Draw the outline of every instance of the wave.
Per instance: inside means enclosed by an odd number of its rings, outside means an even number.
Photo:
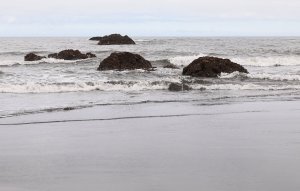
[[[50,58],[44,58],[44,59],[37,61],[18,61],[14,60],[0,61],[0,67],[14,66],[23,65],[29,65],[46,64],[53,64],[62,63],[64,64],[75,63],[89,61],[95,58],[91,58],[82,60],[66,60]]]
[[[138,42],[150,42],[154,40],[146,39],[138,39],[133,41]]]
[[[37,83],[15,84],[0,84],[0,93],[51,93],[74,92],[102,91],[123,91],[125,92],[153,90],[167,90],[170,83],[174,82],[176,83],[180,83],[180,79],[169,79],[171,80],[159,81],[114,81],[92,82],[57,83],[47,84]],[[193,84],[187,83],[195,90],[300,90],[300,85],[260,85],[251,83],[243,84],[226,83],[214,84],[209,83]]]
[[[229,74],[225,73],[222,73],[220,77],[221,78],[225,79],[241,77],[244,78],[259,79],[266,80],[283,81],[300,81],[300,75],[290,74],[278,74],[260,73],[252,73],[246,74],[244,73],[234,72]]]
[[[254,66],[263,67],[282,66],[296,66],[300,65],[300,56],[273,56],[271,57],[256,57],[238,58],[233,58],[231,59],[232,61],[245,66]]]
[[[5,51],[7,52],[3,51],[1,53],[0,51],[0,56],[18,56],[22,55],[22,56],[30,53],[41,54],[47,54],[50,52],[46,51]]]
[[[0,113],[0,118],[6,118],[16,116],[28,115],[32,114],[43,113],[47,113],[63,111],[68,111],[81,109],[88,108],[96,106],[111,106],[132,105],[136,105],[152,103],[179,103],[192,102],[201,101],[201,99],[187,100],[177,99],[157,100],[149,100],[145,99],[147,100],[137,101],[121,101],[104,103],[90,102],[89,104],[73,105],[69,105],[54,107],[50,107],[34,109],[15,111],[9,113],[3,114]],[[223,98],[227,98],[228,97],[223,97]],[[210,99],[208,100],[212,100],[214,99]],[[222,98],[218,98],[221,99],[223,99]]]
[[[163,81],[107,81],[105,82],[87,82],[61,83],[45,84],[37,83],[15,84],[0,84],[0,92],[3,93],[57,93],[61,92],[94,91],[98,90],[99,91],[130,91],[155,90],[159,90],[166,89],[171,82]]]
[[[168,59],[168,61],[177,66],[186,66],[192,62],[194,60],[200,57],[207,56],[203,54],[198,54],[198,55],[182,56],[178,56],[171,58]]]
[[[31,114],[46,113],[68,111],[94,107],[97,106],[115,106],[134,105],[138,105],[152,103],[160,104],[163,103],[188,103],[197,102],[197,105],[220,105],[225,103],[223,102],[218,102],[223,100],[241,98],[262,98],[276,96],[274,97],[279,97],[285,95],[290,95],[290,93],[284,93],[279,93],[256,94],[246,95],[229,95],[213,97],[206,97],[205,99],[201,98],[191,99],[172,98],[166,99],[162,99],[156,100],[158,99],[151,100],[147,99],[138,101],[127,101],[105,102],[90,102],[85,104],[81,104],[63,105],[55,107],[45,107],[33,109],[15,111],[11,111],[6,113],[1,113],[2,111],[5,112],[4,110],[0,110],[0,118],[7,118],[17,116],[29,115]]]
[[[263,90],[268,91],[285,90],[300,90],[300,85],[287,85],[283,86],[269,85],[264,86],[250,83],[251,84],[222,84],[204,85],[191,85],[191,87],[195,90]]]
[[[184,56],[179,56],[173,57],[168,59],[169,62],[178,66],[186,66],[190,64],[191,62],[200,57],[207,56],[217,56],[223,58],[227,58],[231,59],[231,61],[235,62],[244,66],[255,66],[262,67],[283,66],[296,66],[300,65],[300,56],[281,56],[261,57],[244,57],[246,58],[240,57],[234,57],[219,55],[211,53],[207,55],[205,54],[192,55]]]
[[[201,54],[182,56],[177,56],[169,58],[151,61],[155,64],[173,64],[180,67],[184,67],[188,65],[197,58],[205,56],[215,56],[223,58],[228,58],[235,62],[244,66],[268,67],[287,66],[300,66],[300,56],[293,55],[289,56],[285,56],[257,57],[234,57],[216,54],[214,53],[205,54],[199,53]],[[75,61],[71,61],[61,60],[50,58],[46,58],[39,61],[28,62],[24,61],[16,60],[0,60],[0,66],[5,66],[26,65],[40,64],[49,63],[71,63],[80,62],[80,60]],[[110,52],[112,51],[97,51],[94,53],[101,54]]]

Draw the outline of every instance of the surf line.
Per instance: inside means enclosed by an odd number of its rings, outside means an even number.
[[[262,112],[266,112],[264,111],[244,111],[242,112],[238,112],[218,113],[208,113],[196,114],[185,114],[165,115],[160,115],[140,116],[136,116],[122,117],[108,118],[104,118],[84,119],[70,119],[62,120],[42,121],[25,122],[15,123],[0,123],[0,126],[16,126],[27,125],[46,124],[60,123],[79,122],[83,122],[102,121],[107,121],[120,120],[137,119],[141,119],[158,118],[162,118],[179,117],[198,116],[210,116],[217,115],[236,114],[253,113]]]

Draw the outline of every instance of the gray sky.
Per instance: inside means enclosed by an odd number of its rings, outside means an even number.
[[[107,1],[97,0],[18,0],[10,0],[1,3],[0,10],[0,36],[83,36],[102,35],[115,32],[137,36],[269,36],[296,36],[300,35],[300,0],[211,0],[207,1],[197,0],[111,0]]]

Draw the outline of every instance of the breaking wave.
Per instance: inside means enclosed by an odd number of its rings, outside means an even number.
[[[263,67],[282,66],[296,66],[300,65],[300,56],[274,56],[270,57],[257,57],[239,58],[232,58],[232,61],[245,66],[254,66]]]
[[[235,62],[244,66],[255,66],[262,67],[283,66],[300,66],[300,56],[296,56],[292,55],[293,56],[282,56],[262,57],[248,57],[242,58],[236,57],[231,57],[221,56],[221,57],[230,59],[234,62]],[[179,56],[173,57],[168,59],[171,63],[176,65],[179,66],[186,66],[199,57],[208,56],[208,55],[202,54],[197,54],[199,55]],[[209,55],[210,56],[215,56],[211,54],[210,54]]]
[[[32,51],[1,51],[0,54],[0,56],[23,56],[29,53],[32,53]],[[35,54],[46,54],[49,52],[45,51],[34,51]]]
[[[300,89],[300,85],[291,85],[279,86],[273,85],[265,86],[249,83],[251,84],[221,84],[203,85],[191,85],[192,88],[196,90],[264,90],[268,91],[277,90],[298,90]]]
[[[257,79],[266,80],[283,81],[300,81],[300,75],[292,74],[278,74],[260,73],[252,73],[246,74],[244,73],[234,72],[229,74],[225,73],[222,73],[220,77],[221,78],[225,79],[241,77],[248,78]]]
[[[186,66],[192,62],[194,60],[200,57],[207,56],[203,54],[197,54],[199,55],[183,56],[178,56],[171,58],[168,59],[169,62],[175,65],[180,66]]]
[[[167,90],[170,83],[175,82],[179,83],[180,81],[176,79],[168,81],[110,81],[93,83],[93,82],[62,83],[44,84],[38,83],[14,84],[0,84],[0,92],[3,93],[50,93],[73,92],[101,91],[134,91],[157,90]],[[216,84],[199,84],[196,83],[192,84],[188,84],[195,90],[300,90],[300,85],[260,85],[251,83],[243,84],[222,83]]]
[[[109,81],[105,82],[100,82],[94,83],[94,82],[60,83],[47,84],[35,83],[17,84],[10,85],[12,84],[0,84],[0,92],[3,93],[56,93],[61,92],[94,91],[98,90],[99,91],[131,91],[154,90],[159,90],[166,89],[171,82],[163,81]]]
[[[0,61],[0,66],[12,66],[25,65],[29,65],[46,64],[52,64],[61,63],[65,64],[72,63],[76,63],[84,61],[87,61],[93,58],[82,60],[66,60],[50,58],[44,58],[44,59],[37,61],[26,61],[8,60]]]
[[[138,42],[150,42],[154,40],[149,39],[137,39],[133,41]]]

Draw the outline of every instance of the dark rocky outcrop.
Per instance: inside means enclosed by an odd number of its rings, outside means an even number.
[[[113,34],[109,35],[101,37],[94,37],[89,40],[97,40],[99,41],[98,45],[120,45],[131,44],[135,44],[135,42],[129,37],[127,35],[123,36],[119,34]]]
[[[73,107],[67,107],[63,108],[64,111],[68,111],[75,110],[75,108]]]
[[[249,72],[242,66],[229,60],[230,59],[225,59],[214,57],[200,57],[192,62],[192,63],[183,69],[183,75],[186,75],[194,77],[217,77],[222,73],[231,73],[236,71],[245,73]]]
[[[45,57],[39,56],[33,53],[30,53],[28,54],[24,57],[25,62],[26,61],[36,61],[44,59],[42,58],[47,58]]]
[[[193,89],[188,86],[188,85],[176,83],[171,83],[168,88],[169,91],[177,92],[180,91],[188,91]]]
[[[95,57],[97,56],[91,53],[84,54],[79,51],[80,50],[74,50],[70,49],[68,50],[64,50],[58,53],[50,54],[49,53],[48,58],[62,59],[65,60],[74,60],[85,59]]]
[[[127,52],[115,52],[101,62],[98,68],[99,71],[104,70],[125,70],[144,69],[148,69],[146,70],[152,69],[152,67],[151,63],[147,60],[146,60],[141,56],[140,55]]]

